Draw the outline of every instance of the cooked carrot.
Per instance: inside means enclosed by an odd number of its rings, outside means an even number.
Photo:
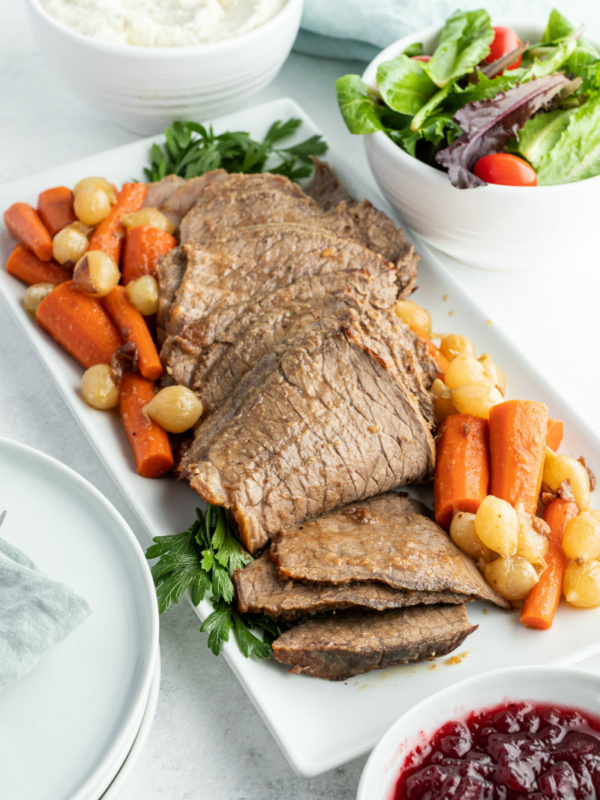
[[[36,210],[26,203],[15,203],[4,212],[4,220],[6,227],[10,234],[35,253],[38,258],[43,261],[48,261],[52,259],[52,238]]]
[[[160,477],[172,469],[174,461],[168,435],[162,428],[143,413],[143,409],[154,396],[154,384],[137,373],[125,373],[120,381],[119,408],[122,424],[134,456],[137,473],[143,477],[150,478]]]
[[[125,229],[121,221],[123,215],[140,209],[144,201],[147,189],[146,183],[125,183],[118,194],[116,203],[112,208],[107,217],[98,224],[90,239],[89,250],[102,250],[111,256],[117,265],[119,265],[125,234]]]
[[[172,250],[176,245],[176,241],[173,236],[160,229],[148,226],[138,226],[127,230],[122,261],[122,281],[124,285],[144,275],[149,274],[156,277],[156,268],[159,258]]]
[[[436,521],[444,528],[449,528],[455,510],[474,513],[488,493],[489,483],[489,460],[488,425],[485,419],[466,414],[454,414],[444,419],[438,430],[436,466],[434,480],[434,504]]]
[[[536,512],[541,485],[545,454],[548,413],[547,407],[542,403],[534,401],[509,400],[491,407],[489,421],[491,478],[490,483],[490,493],[514,505],[521,503],[526,512],[532,514]]]
[[[550,535],[548,551],[545,558],[547,565],[538,582],[531,590],[525,600],[521,614],[521,622],[528,627],[540,629],[550,629],[562,593],[564,573],[569,560],[564,553],[562,546],[562,539],[564,531],[569,521],[579,514],[579,508],[575,502],[556,498],[550,502],[545,511],[544,518],[550,527]]]
[[[556,452],[558,449],[562,441],[564,430],[564,426],[562,421],[550,417],[547,424],[546,444],[549,448]]]
[[[29,285],[44,282],[59,284],[71,279],[71,274],[55,261],[42,261],[36,255],[21,244],[17,244],[14,248],[6,263],[6,270],[15,277]]]
[[[142,376],[151,380],[156,380],[162,373],[162,365],[155,345],[145,320],[141,314],[131,303],[124,286],[117,286],[102,299],[103,306],[121,333],[125,341],[135,344],[138,356],[138,365]]]
[[[110,363],[112,356],[123,343],[120,333],[98,300],[77,290],[71,281],[59,284],[39,305],[35,315],[42,328],[46,331],[74,358],[85,368],[101,363]]]
[[[38,212],[44,224],[52,237],[65,227],[77,219],[74,211],[73,202],[73,195],[71,190],[63,186],[59,186],[41,192],[38,197]]]

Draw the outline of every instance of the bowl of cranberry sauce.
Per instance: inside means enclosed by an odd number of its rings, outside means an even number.
[[[357,800],[519,800],[600,800],[600,675],[589,671],[563,667],[520,667],[495,671],[469,679],[429,697],[402,715],[376,746],[366,764],[358,789]]]

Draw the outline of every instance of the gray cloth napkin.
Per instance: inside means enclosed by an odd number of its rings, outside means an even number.
[[[18,679],[31,669],[52,646],[62,640],[92,612],[88,603],[67,586],[44,575],[27,556],[11,544],[0,538],[0,690],[10,683]]]
[[[294,47],[296,51],[328,58],[340,58],[370,61],[380,50],[401,37],[422,29],[442,24],[458,7],[463,11],[486,8],[494,22],[500,20],[524,20],[545,26],[550,11],[554,6],[576,26],[584,22],[588,34],[600,36],[600,3],[595,0],[530,0],[526,3],[521,0],[305,0],[301,28]]]

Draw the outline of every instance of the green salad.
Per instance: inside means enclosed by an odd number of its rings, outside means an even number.
[[[338,104],[350,133],[364,134],[382,131],[407,153],[432,166],[447,172],[451,183],[459,188],[477,187],[490,182],[517,185],[553,185],[582,180],[600,174],[600,52],[582,38],[583,26],[575,28],[560,12],[552,10],[540,42],[520,42],[514,30],[493,26],[489,14],[483,9],[466,12],[456,11],[448,18],[441,31],[438,44],[432,54],[424,54],[421,44],[412,45],[400,55],[377,66],[376,86],[367,86],[358,75],[344,75],[336,83]],[[505,179],[514,168],[522,177]]]

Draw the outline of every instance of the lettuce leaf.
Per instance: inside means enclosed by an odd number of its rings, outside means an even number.
[[[391,108],[399,113],[412,116],[416,114],[435,92],[437,88],[425,71],[423,62],[417,61],[405,55],[401,55],[396,58],[382,63],[378,67],[376,76],[378,88],[385,103]]]
[[[380,117],[380,108],[375,100],[373,94],[363,82],[360,76],[350,74],[339,78],[336,82],[337,101],[344,121],[351,134],[366,134],[385,129]]]
[[[541,158],[537,167],[538,185],[550,185],[567,183],[593,177],[600,174],[600,96],[595,96],[577,109],[570,112],[567,126],[552,148]]]
[[[458,110],[453,119],[463,129],[463,134],[446,148],[437,153],[436,161],[447,169],[451,183],[458,188],[466,188],[485,185],[484,181],[475,176],[472,169],[477,160],[487,154],[502,151],[509,140],[514,137],[518,137],[518,132],[535,112],[544,107],[561,91],[571,89],[573,83],[562,74],[558,74],[536,79],[482,101],[471,103]]]
[[[567,37],[574,31],[574,27],[557,9],[553,9],[550,13],[547,25],[542,37],[542,42],[555,42],[560,41]]]
[[[525,157],[536,169],[543,157],[552,150],[569,124],[569,119],[574,110],[560,109],[539,113],[529,120],[519,132],[519,140],[511,140],[507,145],[507,150]]]
[[[466,12],[456,11],[447,20],[441,32],[439,42],[430,61],[423,64],[425,70],[433,82],[440,88],[445,87],[449,82],[466,74],[474,69],[476,65],[488,55],[494,32],[489,14],[483,9]]]

